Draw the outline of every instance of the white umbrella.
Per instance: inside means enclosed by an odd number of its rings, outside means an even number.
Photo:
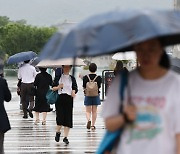
[[[117,53],[112,56],[112,59],[117,60],[136,60],[136,55],[134,51],[130,51],[128,52],[123,53],[121,52],[122,53]]]
[[[41,61],[35,66],[40,67],[49,68],[47,67],[54,68],[61,67],[63,65],[74,65],[73,62],[73,58],[64,58],[66,59],[51,60],[43,60]],[[75,66],[81,66],[85,65],[85,64],[82,59],[76,58],[75,62]]]

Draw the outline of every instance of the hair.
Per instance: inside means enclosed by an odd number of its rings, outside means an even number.
[[[114,69],[114,75],[116,76],[117,75],[119,71],[123,70],[123,62],[121,61],[117,61],[116,65]]]
[[[72,67],[72,65],[62,65],[62,67],[66,66],[70,66],[71,69]]]
[[[92,72],[96,72],[97,70],[97,65],[95,63],[91,63],[89,66],[89,71]]]
[[[164,51],[166,50],[164,50],[161,58],[159,63],[161,67],[168,69],[170,68],[170,61],[168,56],[166,52]]]
[[[31,60],[28,60],[24,61],[24,63],[29,63],[30,61]]]
[[[42,72],[46,72],[47,68],[38,67],[40,68],[38,69]]]

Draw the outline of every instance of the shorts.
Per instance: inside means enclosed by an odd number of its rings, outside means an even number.
[[[85,106],[100,105],[101,105],[100,97],[98,96],[91,97],[87,96],[85,96],[84,103]]]

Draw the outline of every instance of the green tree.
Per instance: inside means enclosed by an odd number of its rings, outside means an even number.
[[[3,26],[7,25],[10,21],[8,17],[4,16],[0,16],[0,27]]]
[[[40,28],[20,23],[10,23],[6,25],[2,27],[1,27],[0,31],[1,35],[0,40],[0,49],[1,51],[5,51],[8,55],[12,55],[19,52],[26,51],[34,51],[38,54],[47,41],[53,34],[56,30],[56,28],[40,27]]]

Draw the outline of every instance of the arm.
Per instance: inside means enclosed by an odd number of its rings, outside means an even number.
[[[87,80],[87,76],[84,76],[83,79],[83,89],[87,88],[86,87]]]
[[[51,89],[54,91],[56,91],[62,88],[63,88],[63,84],[62,83],[57,86],[55,86]]]
[[[180,154],[180,134],[176,134],[176,154]]]
[[[101,88],[102,80],[102,79],[99,75],[98,77],[98,88]]]
[[[72,89],[75,93],[76,94],[78,92],[78,88],[76,80],[73,76],[71,76],[72,82]]]
[[[126,105],[124,109],[123,113],[113,117],[107,118],[105,121],[106,126],[109,131],[114,131],[124,126],[124,124],[135,121],[136,117],[136,107],[133,105]]]
[[[125,123],[125,121],[123,115],[118,115],[116,116],[107,118],[106,120],[105,118],[105,124],[106,128],[110,131],[115,131],[122,127]]]
[[[6,80],[4,80],[4,87],[3,85],[4,91],[4,99],[7,103],[8,102],[10,101],[12,96],[11,97],[11,93],[8,87]]]
[[[22,79],[21,74],[21,69],[19,67],[18,72],[18,79],[21,80]]]

